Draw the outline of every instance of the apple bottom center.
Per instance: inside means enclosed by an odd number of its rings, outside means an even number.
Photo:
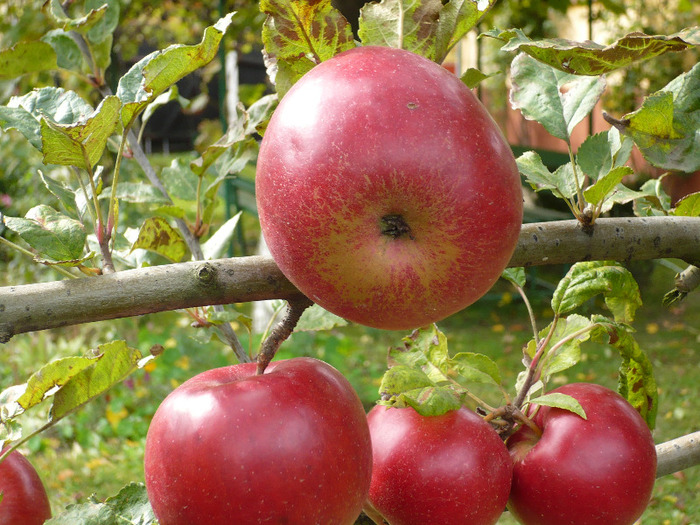
[[[379,221],[381,234],[389,237],[393,239],[397,239],[402,237],[406,237],[411,240],[415,240],[410,227],[401,214],[386,214]]]

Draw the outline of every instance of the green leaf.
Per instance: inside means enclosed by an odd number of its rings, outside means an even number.
[[[500,73],[486,74],[479,70],[475,68],[468,68],[460,78],[464,83],[468,87],[471,89],[475,88],[484,80]]]
[[[401,394],[407,391],[425,388],[434,386],[434,382],[422,371],[405,365],[395,365],[388,369],[384,374],[380,383],[379,392],[380,397],[386,405],[393,406],[396,402],[396,398]]]
[[[585,189],[583,193],[586,201],[594,205],[598,204],[611,194],[616,187],[621,183],[625,176],[634,174],[634,170],[628,166],[620,166],[612,169],[609,173],[598,180],[591,186]]]
[[[700,110],[700,62],[689,71],[674,79],[661,90],[647,97],[640,108],[618,120],[606,115],[606,119],[624,134],[632,138],[648,162],[663,169],[690,173],[700,170]]]
[[[596,338],[611,345],[619,351],[621,359],[619,374],[618,390],[643,417],[651,429],[654,429],[658,407],[658,391],[651,361],[639,345],[627,326],[619,323],[613,323],[608,319],[601,316],[594,316],[593,320],[602,326]]]
[[[21,236],[24,241],[37,251],[40,256],[56,261],[69,261],[81,258],[85,244],[87,234],[84,227],[80,222],[70,218],[45,205],[38,205],[28,211],[25,218],[4,217],[4,221],[7,227]]]
[[[192,170],[190,162],[180,157],[171,160],[170,166],[164,168],[161,172],[161,179],[163,183],[172,197],[178,199],[192,202],[197,200],[197,187],[199,178]]]
[[[461,403],[457,395],[448,386],[438,386],[422,371],[403,365],[397,365],[390,368],[383,376],[379,391],[381,398],[380,404],[401,408],[411,407],[420,414],[426,416],[436,416],[461,407]]]
[[[73,189],[54,179],[43,173],[43,170],[38,170],[39,175],[47,189],[56,197],[69,215],[74,218],[79,218],[78,210],[76,206],[75,198],[76,196]]]
[[[42,150],[41,126],[40,122],[42,118],[50,118],[56,124],[74,124],[92,113],[94,109],[78,95],[74,92],[64,90],[60,88],[47,87],[38,89],[20,97],[12,97],[6,106],[0,106],[0,124],[4,130],[11,129],[16,129],[25,136],[36,149]]]
[[[601,75],[627,66],[635,62],[649,59],[667,52],[678,52],[700,44],[700,31],[696,26],[671,35],[647,35],[639,32],[631,33],[606,46],[591,41],[577,42],[560,38],[544,39],[536,41],[531,40],[519,29],[504,31],[497,37],[508,40],[507,44],[502,47],[502,51],[522,51],[542,62],[567,73],[579,75]]]
[[[84,62],[83,55],[75,40],[66,32],[61,29],[57,29],[48,32],[40,39],[51,46],[56,56],[57,67],[70,70],[80,70]]]
[[[139,362],[143,357],[140,350],[128,347],[124,341],[114,341],[98,346],[95,363],[91,366],[84,369],[65,383],[54,395],[54,399],[51,411],[51,420],[56,421],[93,399],[104,393],[124,379],[138,367]]]
[[[582,305],[590,299],[600,294],[604,296],[606,305],[613,314],[616,321],[623,322],[631,322],[637,309],[642,303],[638,285],[630,272],[616,263],[605,261],[577,262],[560,282],[554,293],[551,304],[555,314],[560,316],[571,312]]]
[[[37,405],[50,395],[52,391],[63,386],[71,379],[82,372],[86,368],[95,364],[96,356],[87,356],[83,357],[68,357],[55,360],[50,362],[43,366],[28,379],[25,392],[17,401],[22,406],[23,410],[27,410]]]
[[[520,288],[524,288],[526,284],[526,275],[524,267],[516,267],[514,268],[506,268],[502,273],[501,277],[507,280],[516,286]]]
[[[455,378],[455,380],[467,387],[470,383],[488,383],[497,385],[501,385],[501,378],[500,371],[497,364],[489,357],[482,354],[470,352],[462,352],[457,354],[448,361],[452,370],[458,374]]]
[[[295,331],[319,331],[330,330],[334,328],[348,325],[348,322],[336,315],[329,312],[318,305],[314,304],[305,310],[295,328]]]
[[[584,409],[576,399],[569,395],[555,392],[538,397],[530,400],[531,404],[536,404],[542,406],[547,406],[566,410],[574,413],[585,419],[587,419]]]
[[[441,0],[382,0],[365,4],[360,13],[358,35],[364,46],[373,45],[404,49],[433,60],[437,59],[435,47],[436,41],[437,24],[442,6]],[[444,45],[449,45],[449,40]]]
[[[397,363],[420,369],[435,383],[446,381],[449,370],[449,358],[446,337],[435,325],[413,331],[411,335],[403,338],[404,348],[392,348],[389,353],[389,357]]]
[[[520,109],[526,119],[536,121],[543,125],[551,135],[569,142],[573,129],[582,119],[588,115],[600,98],[605,89],[606,83],[604,77],[580,77],[562,72],[538,61],[521,52],[513,61],[511,69],[512,85],[510,96],[511,104],[514,109]]]
[[[157,97],[171,86],[190,73],[209,63],[216,56],[220,42],[231,22],[233,14],[231,13],[217,21],[214,25],[206,28],[201,42],[196,45],[173,45],[164,50],[151,53],[136,64],[120,79],[116,93],[123,105],[121,116],[124,126],[130,126],[136,117]]]
[[[87,31],[86,35],[89,42],[93,44],[103,43],[108,39],[110,50],[111,46],[112,35],[119,23],[120,7],[119,0],[85,0],[85,10],[89,9],[93,12],[100,12],[106,8],[104,12],[104,16],[100,17],[94,25]]]
[[[338,10],[331,5],[331,0],[315,0],[302,2],[291,0],[260,0],[260,10],[268,15],[262,30],[262,38],[268,60],[277,64],[277,71],[272,80],[275,84],[280,98],[302,76],[316,65],[343,51],[355,47],[351,26]]]
[[[184,258],[187,253],[188,248],[184,240],[178,230],[174,228],[162,217],[152,217],[145,220],[141,227],[138,237],[131,249],[132,251],[138,248],[145,249],[159,254],[167,258],[173,262],[179,262]]]
[[[230,247],[234,232],[243,212],[239,212],[223,224],[201,247],[205,260],[215,259],[225,255]]]
[[[683,198],[678,202],[673,210],[673,215],[679,216],[700,217],[700,192],[696,192],[688,195]]]
[[[60,0],[50,0],[48,12],[57,24],[61,26],[65,32],[74,31],[84,35],[104,17],[108,8],[107,2],[101,2],[100,8],[91,10],[85,15],[78,18],[72,18],[67,15],[62,6]]]
[[[120,101],[116,96],[109,96],[101,101],[97,109],[84,119],[80,119],[77,123],[63,124],[53,122],[47,118],[41,118],[42,150],[44,154],[44,162],[51,164],[74,166],[91,171],[93,166],[100,160],[110,136],[117,130],[119,121]]]
[[[527,183],[536,191],[550,190],[556,196],[563,199],[568,199],[573,197],[576,193],[576,183],[571,163],[570,162],[559,167],[554,173],[550,172],[543,163],[539,154],[533,151],[527,151],[515,160],[520,172],[524,177]]]
[[[559,319],[541,361],[541,376],[545,382],[552,376],[576,365],[581,359],[580,345],[591,337],[590,332],[594,325],[588,318],[573,313],[566,318]],[[531,340],[525,349],[530,357],[534,357],[536,350],[535,340]],[[551,329],[551,324],[539,333],[541,339],[545,338]]]
[[[20,42],[8,49],[0,50],[0,80],[5,79],[13,79],[29,73],[41,71],[57,69],[58,66],[56,53],[50,44],[42,41],[31,41],[27,42]]]
[[[634,204],[635,214],[639,216],[644,216],[665,215],[671,211],[671,198],[665,191],[663,187],[663,180],[664,176],[657,179],[651,179],[645,182],[634,196]]]
[[[576,161],[583,173],[595,181],[606,175],[613,169],[624,165],[629,159],[633,145],[633,141],[627,137],[623,137],[616,128],[612,128],[606,132],[601,132],[587,137],[578,149],[576,155]]]
[[[442,7],[437,21],[435,51],[432,59],[441,64],[450,49],[456,45],[470,30],[474,28],[483,17],[495,4],[496,0],[479,1],[469,0],[448,0]],[[474,75],[469,76],[471,82],[475,79]],[[474,87],[465,81],[470,88]],[[462,80],[466,80],[463,75]]]
[[[92,496],[88,502],[69,505],[66,510],[47,521],[45,525],[156,525],[157,521],[149,502],[145,485],[141,483],[132,483],[122,488],[117,495],[109,498],[102,503]]]
[[[118,199],[126,202],[137,203],[162,204],[166,206],[171,200],[166,197],[156,188],[150,184],[141,182],[120,182],[117,186],[115,194]],[[111,193],[103,193],[99,197],[106,199],[111,197]]]

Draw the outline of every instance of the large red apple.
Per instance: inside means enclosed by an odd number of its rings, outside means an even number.
[[[150,425],[145,448],[145,480],[150,502],[161,525],[220,525],[266,523],[344,525],[352,524],[360,513],[368,491],[371,472],[371,449],[369,432],[362,404],[347,380],[331,366],[310,357],[270,363],[263,375],[256,375],[256,364],[249,363],[210,370],[198,375],[179,386],[160,405]]]
[[[368,46],[348,50],[314,67],[289,90],[276,109],[265,132],[257,164],[256,193],[262,231],[275,261],[290,281],[317,304],[348,320],[383,329],[410,329],[438,321],[468,306],[487,292],[505,268],[515,248],[522,221],[522,191],[518,171],[510,149],[492,118],[466,85],[438,64],[405,50]]]
[[[392,525],[494,525],[505,509],[511,484],[512,463],[504,443],[490,425],[474,412],[464,408],[438,416],[421,416],[414,409],[376,406],[367,415],[372,438],[373,466],[368,508],[377,511]]]
[[[567,410],[542,406],[532,419],[543,433],[539,438],[531,428],[524,426],[506,442],[514,459],[513,482],[509,505],[510,510],[521,523],[528,525],[632,525],[644,511],[650,499],[655,480],[657,458],[651,432],[643,419],[625,399],[615,392],[599,385],[579,383],[563,386],[553,391],[570,395],[579,401],[586,414],[587,420]]]
[[[0,525],[38,525],[42,524],[51,517],[51,510],[49,500],[42,481],[31,463],[19,452],[15,450],[8,455],[0,464],[0,492],[2,496],[0,503]]]

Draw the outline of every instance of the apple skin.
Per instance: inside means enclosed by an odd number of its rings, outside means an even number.
[[[171,392],[158,409],[150,425],[145,446],[145,482],[150,501],[161,525],[229,525],[233,523],[284,523],[288,525],[351,525],[358,516],[368,492],[371,473],[371,443],[363,405],[348,381],[333,367],[316,359],[296,358],[271,363],[263,375],[255,375],[255,362],[209,370],[190,379]]]
[[[497,125],[471,91],[456,76],[430,60],[404,50],[371,46],[348,50],[314,67],[287,92],[272,116],[261,143],[256,172],[256,198],[263,234],[275,262],[288,279],[311,300],[345,319],[376,328],[400,330],[416,328],[438,321],[468,306],[485,294],[499,277],[515,250],[522,221],[522,187],[513,155]]]
[[[573,383],[551,391],[567,394],[578,400],[587,415],[586,420],[571,412],[561,409],[542,406],[532,419],[542,431],[542,437],[538,439],[534,431],[524,426],[507,440],[507,444],[514,461],[513,482],[509,504],[510,511],[522,524],[530,525],[631,525],[641,516],[649,502],[655,481],[657,457],[651,432],[639,413],[619,394],[602,386],[588,383]]]
[[[512,463],[504,443],[490,425],[474,412],[464,408],[436,416],[421,416],[412,408],[396,408],[377,405],[369,412],[368,417],[373,449],[373,470],[368,509],[376,510],[392,525],[492,525],[496,523],[506,507],[511,484]]]
[[[44,486],[38,474],[31,463],[19,452],[15,450],[8,455],[0,464],[0,491],[3,495],[0,505],[0,525],[38,525],[42,524],[51,517],[50,503]]]

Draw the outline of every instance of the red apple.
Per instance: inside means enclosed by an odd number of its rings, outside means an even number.
[[[565,409],[542,406],[532,419],[542,432],[541,438],[526,425],[508,439],[507,443],[515,463],[509,509],[520,522],[527,525],[631,525],[641,516],[649,502],[655,480],[657,458],[653,439],[647,424],[633,407],[620,394],[599,385],[579,383],[566,385],[552,391],[567,394],[577,399],[585,411],[587,420]]]
[[[474,412],[464,408],[438,416],[421,416],[412,408],[391,408],[376,405],[367,415],[372,439],[373,467],[368,509],[376,510],[392,525],[494,525],[505,509],[511,484],[512,463],[504,443],[490,425]]]
[[[19,452],[15,450],[8,455],[0,464],[0,492],[2,496],[0,503],[0,525],[38,525],[42,524],[51,517],[51,510],[49,500],[42,481],[31,463]]]
[[[264,523],[350,525],[357,518],[367,495],[371,472],[371,444],[364,410],[357,395],[344,377],[328,364],[308,357],[270,363],[263,375],[256,375],[256,364],[249,363],[209,370],[190,379],[174,390],[159,407],[149,427],[145,450],[145,480],[150,502],[161,525],[222,525]]]
[[[257,164],[256,193],[262,231],[275,261],[287,278],[313,301],[341,317],[366,325],[386,329],[410,329],[431,324],[465,308],[486,293],[501,274],[515,249],[522,221],[522,192],[519,174],[511,150],[494,121],[471,91],[457,77],[434,62],[405,50],[368,46],[348,50],[314,67],[285,94],[264,133]]]

